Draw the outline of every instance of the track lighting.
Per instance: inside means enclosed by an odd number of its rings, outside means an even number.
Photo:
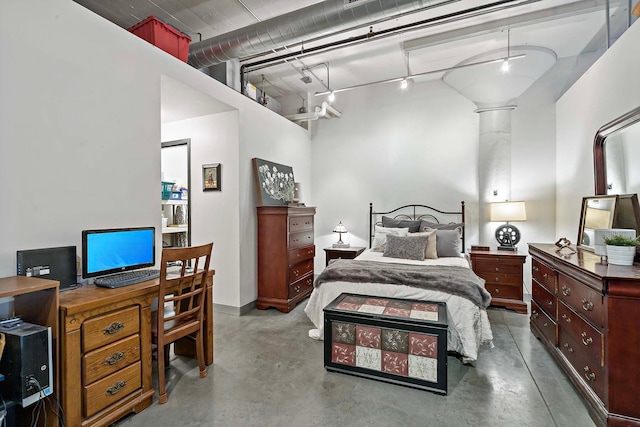
[[[335,101],[335,94],[333,91],[329,93],[328,97],[328,101],[331,103]]]

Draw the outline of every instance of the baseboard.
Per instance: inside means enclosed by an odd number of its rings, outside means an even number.
[[[241,307],[237,307],[219,304],[214,304],[214,313],[216,312],[221,313],[240,316],[246,314],[252,310],[256,308],[256,301],[251,302]]]

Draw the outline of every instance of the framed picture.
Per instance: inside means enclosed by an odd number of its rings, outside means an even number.
[[[293,201],[295,182],[292,167],[257,158],[252,159],[259,206],[274,205],[287,205]]]
[[[203,174],[203,191],[221,191],[221,163],[216,163],[212,164],[202,164]]]

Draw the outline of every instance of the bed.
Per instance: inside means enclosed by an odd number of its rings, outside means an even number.
[[[449,328],[447,348],[461,357],[465,364],[477,360],[479,348],[483,343],[492,346],[492,332],[486,311],[491,297],[484,288],[484,281],[474,274],[464,253],[464,201],[459,212],[441,211],[426,205],[407,205],[385,212],[376,212],[370,203],[369,227],[370,231],[369,248],[353,260],[333,260],[316,280],[313,291],[304,311],[316,327],[308,332],[312,339],[323,339],[324,307],[342,293],[349,293],[396,298],[414,299],[446,303]],[[425,241],[426,234],[425,259],[407,259],[421,249],[412,247]],[[393,250],[407,247],[411,248],[397,256]],[[434,256],[434,245],[437,252],[445,256]],[[399,232],[388,231],[388,229],[408,230]],[[443,275],[456,280],[452,280],[442,280]],[[459,236],[459,240],[450,239],[454,235]]]

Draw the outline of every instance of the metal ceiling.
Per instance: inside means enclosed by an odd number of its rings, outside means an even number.
[[[373,24],[371,29],[360,20],[355,30],[338,29],[300,36],[305,42],[301,45],[281,46],[272,50],[270,45],[260,54],[249,53],[239,60],[245,65],[288,53],[323,45],[336,44],[359,37],[363,42],[310,55],[291,55],[287,60],[253,71],[247,78],[257,86],[262,87],[273,97],[324,91],[330,85],[333,89],[429,71],[453,66],[479,53],[507,47],[507,29],[512,45],[538,46],[553,50],[559,58],[575,56],[581,53],[602,50],[606,45],[606,19],[611,19],[610,38],[612,43],[626,28],[630,7],[639,0],[526,0],[507,2],[511,4],[485,13],[461,15],[462,11],[489,5],[497,0],[422,1],[406,2],[395,0],[395,4],[414,3],[423,6],[445,3],[416,13],[407,13]],[[149,16],[154,15],[191,36],[193,46],[201,45],[198,41],[228,35],[243,28],[245,33],[256,30],[263,22],[300,9],[311,8],[291,16],[318,16],[312,13],[325,5],[344,6],[352,0],[331,0],[324,2],[312,0],[165,0],[74,0],[122,28],[129,28]],[[362,4],[354,7],[365,8],[383,0],[359,0]],[[390,34],[386,37],[365,37],[369,32]],[[411,28],[421,21],[426,23],[418,28]],[[441,78],[441,74],[433,74],[428,78]],[[608,15],[605,4],[610,3]],[[394,33],[392,28],[403,28]],[[298,29],[299,23],[291,22]]]

